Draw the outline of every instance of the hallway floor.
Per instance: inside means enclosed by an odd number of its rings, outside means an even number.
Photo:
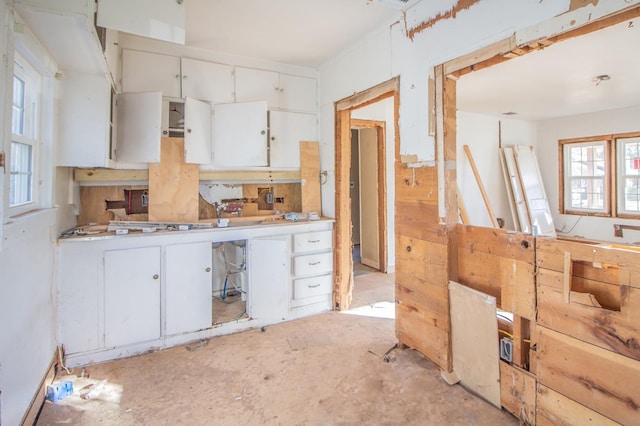
[[[203,425],[406,425],[513,425],[518,423],[515,418],[472,395],[460,386],[447,386],[440,377],[439,369],[414,350],[393,349],[385,359],[385,353],[395,345],[393,310],[393,275],[369,272],[356,276],[352,312],[332,312],[232,335],[213,338],[201,347],[187,345],[145,355],[86,367],[91,377],[75,379],[73,395],[55,404],[46,401],[37,425],[76,424],[159,425],[174,424]],[[82,369],[75,369],[72,374],[80,377]],[[87,400],[80,397],[92,390]]]

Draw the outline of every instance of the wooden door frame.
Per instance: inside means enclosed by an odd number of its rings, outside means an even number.
[[[387,228],[386,224],[387,218],[386,173],[386,122],[373,120],[351,119],[351,128],[361,129],[368,128],[376,130],[377,156],[377,167],[378,171],[377,180],[377,190],[378,200],[377,205],[378,227],[378,262],[379,266],[378,271],[386,273],[388,268],[387,249]],[[361,217],[363,212],[360,212]]]
[[[343,99],[335,103],[335,210],[334,279],[334,307],[338,310],[345,310],[349,308],[351,301],[353,286],[353,269],[351,231],[350,180],[351,152],[351,111],[377,102],[389,98],[394,97],[394,103],[395,153],[397,158],[399,143],[399,130],[398,126],[399,108],[399,77],[395,77],[376,86]],[[386,180],[382,189],[386,192]],[[386,210],[385,212],[385,236],[386,234]],[[384,241],[385,250],[386,254],[386,241]]]

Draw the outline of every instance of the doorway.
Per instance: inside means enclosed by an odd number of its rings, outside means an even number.
[[[375,156],[378,160],[377,167],[376,185],[377,200],[374,208],[377,212],[377,228],[378,269],[385,273],[387,269],[387,223],[386,166],[386,124],[393,125],[394,153],[398,156],[398,135],[399,79],[395,78],[384,83],[336,102],[336,148],[335,153],[336,175],[336,232],[334,258],[335,308],[339,310],[347,310],[351,303],[354,280],[352,249],[352,219],[351,179],[352,141],[352,127],[359,127],[375,130],[377,140]],[[390,113],[393,118],[386,121],[377,121],[352,118],[352,112],[358,110],[357,115],[366,107],[371,106],[385,99],[390,99]],[[366,180],[371,180],[370,175]]]
[[[383,220],[381,212],[385,207],[385,194],[378,191],[381,185],[380,179],[384,177],[384,150],[377,148],[385,146],[384,134],[385,122],[369,120],[351,119],[351,159],[350,186],[354,276],[374,271],[386,272],[386,259],[384,258],[386,242],[380,238],[384,233],[385,224],[381,222]],[[379,133],[378,128],[384,130]]]

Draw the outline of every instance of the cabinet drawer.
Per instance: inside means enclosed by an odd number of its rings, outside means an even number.
[[[307,252],[319,250],[327,250],[332,248],[332,231],[320,231],[318,232],[314,232],[294,234],[294,238],[293,251],[296,253]]]
[[[327,253],[323,253],[308,255],[294,257],[294,275],[297,276],[316,275],[331,272],[332,270],[333,253],[328,251]]]
[[[332,289],[332,275],[323,275],[321,276],[307,278],[294,280],[293,285],[293,299],[301,299],[331,293]]]

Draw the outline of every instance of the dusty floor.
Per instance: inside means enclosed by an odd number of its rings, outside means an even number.
[[[151,425],[187,424],[192,425],[388,425],[410,424],[421,425],[480,425],[517,424],[516,419],[472,395],[460,386],[448,386],[440,378],[438,368],[413,350],[393,350],[390,362],[383,361],[383,354],[396,343],[393,319],[383,317],[393,312],[393,303],[378,303],[393,300],[393,276],[366,272],[356,276],[353,306],[366,306],[353,311],[378,317],[332,312],[268,327],[263,332],[257,330],[211,339],[205,346],[190,350],[183,346],[142,356],[87,367],[91,378],[77,378],[74,394],[55,405],[49,402],[45,403],[37,424],[128,425],[140,424]],[[91,383],[98,387],[88,400],[79,395],[89,392]],[[73,374],[80,375],[82,369],[76,369]]]

